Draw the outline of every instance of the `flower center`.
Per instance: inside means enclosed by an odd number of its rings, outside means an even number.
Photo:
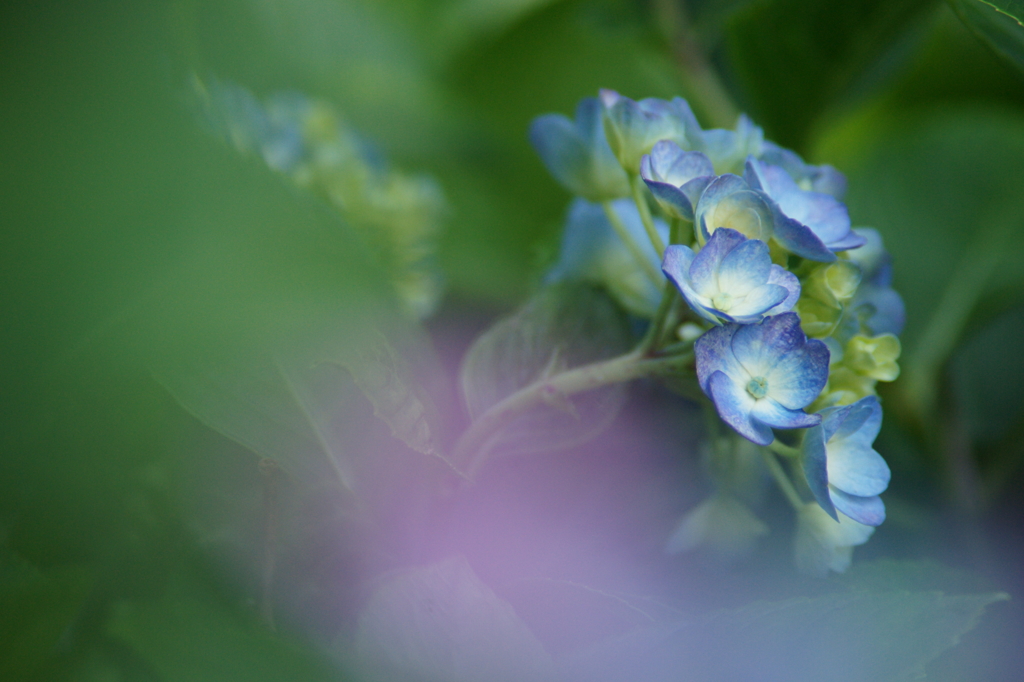
[[[765,378],[759,376],[751,379],[746,386],[748,392],[756,399],[760,399],[766,396],[768,389],[768,384]]]
[[[712,304],[714,308],[723,312],[727,312],[734,304],[734,299],[728,292],[720,292],[712,298]]]

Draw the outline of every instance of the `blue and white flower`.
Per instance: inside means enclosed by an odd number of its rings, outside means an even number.
[[[771,206],[763,193],[750,187],[744,179],[735,175],[726,174],[719,177],[709,184],[700,197],[695,208],[695,232],[698,243],[702,245],[708,241],[715,230],[723,227],[735,230],[750,238],[767,242],[773,234],[774,218]]]
[[[865,243],[865,239],[852,231],[849,215],[845,205],[832,195],[801,188],[784,168],[760,161],[751,157],[747,161],[744,177],[751,186],[764,192],[772,201],[775,217],[774,236],[777,241],[790,251],[807,259],[823,262],[831,262],[837,259],[834,252],[857,248]]]
[[[694,207],[703,192],[715,178],[714,169],[710,160],[704,153],[684,150],[671,140],[662,140],[655,144],[650,154],[642,156],[640,174],[658,203],[669,215],[691,221],[694,217]]]
[[[861,524],[879,526],[885,520],[885,507],[879,496],[887,487],[890,479],[890,471],[883,458],[871,447],[881,427],[882,407],[873,394],[847,406],[826,408],[820,412],[821,423],[806,432],[801,451],[801,461],[808,484],[818,503],[832,518],[838,520],[837,510]]]
[[[845,176],[835,168],[829,165],[816,166],[808,164],[798,155],[792,151],[781,147],[770,141],[764,141],[760,152],[751,152],[751,154],[765,163],[780,167],[790,175],[801,189],[828,194],[841,200],[845,193],[847,184]]]
[[[697,253],[685,245],[671,245],[666,250],[662,266],[663,272],[674,282],[689,305],[698,315],[715,324],[734,322],[742,324],[757,323],[765,317],[791,311],[800,295],[800,283],[796,276],[771,261],[767,244],[760,240],[748,239],[738,232],[727,228],[716,229],[706,245]]]
[[[749,156],[760,157],[766,145],[761,127],[756,126],[746,115],[740,114],[735,130],[721,129],[703,130],[701,151],[705,153],[711,161],[717,174],[733,173],[738,174],[743,172],[745,160]]]
[[[657,272],[659,261],[657,253],[647,237],[638,211],[632,199],[622,199],[611,202],[611,206],[629,235],[638,247],[640,256],[648,261],[647,268],[639,263],[610,224],[602,206],[577,198],[570,206],[561,244],[559,260],[545,278],[546,283],[568,280],[581,280],[604,286],[609,292],[626,310],[640,317],[651,318],[656,310],[662,296],[664,281]],[[661,220],[654,218],[655,226],[662,239],[668,241],[669,227]],[[654,280],[647,274],[653,270],[659,280]]]
[[[730,324],[710,329],[695,343],[696,365],[699,384],[714,403],[721,418],[741,435],[759,445],[769,445],[774,438],[772,427],[787,429],[812,427],[820,424],[821,416],[808,414],[802,409],[814,400],[825,385],[828,377],[829,351],[822,341],[807,338],[801,329],[798,314],[789,312],[766,318],[758,324],[744,325]]]
[[[549,114],[538,117],[532,122],[529,135],[531,142],[552,176],[570,192],[594,202],[599,202],[629,196],[630,190],[628,178],[608,144],[602,118],[602,104],[597,98],[584,98],[576,108],[575,122],[559,114]]]
[[[604,106],[604,126],[608,143],[624,170],[632,174],[639,173],[641,158],[648,153],[659,140],[672,140],[685,149],[696,149],[701,143],[701,129],[692,111],[684,99],[677,97],[669,101],[653,98],[635,101],[610,90],[600,90],[600,99]]]
[[[847,332],[844,340],[858,333],[867,333],[873,336],[885,334],[900,335],[905,322],[905,308],[901,296],[891,287],[892,277],[892,258],[885,249],[878,231],[871,228],[855,228],[855,232],[866,240],[865,246],[849,252],[848,258],[863,270],[862,282],[848,308],[849,325],[844,326],[842,331]]]
[[[875,530],[873,526],[862,524],[840,513],[836,519],[832,518],[815,503],[811,502],[803,506],[798,513],[795,541],[795,560],[798,570],[803,573],[825,578],[829,571],[843,573],[851,566],[853,547],[866,543]]]

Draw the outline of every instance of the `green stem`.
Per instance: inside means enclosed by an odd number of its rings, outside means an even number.
[[[606,217],[637,263],[644,271],[646,275],[656,287],[661,287],[664,277],[643,251],[640,246],[633,238],[610,202],[606,201],[601,203]]]
[[[453,461],[460,466],[465,462],[467,476],[473,478],[485,461],[491,440],[501,427],[520,414],[540,403],[609,385],[670,371],[677,368],[684,367],[692,361],[694,354],[688,353],[666,357],[648,357],[639,348],[624,355],[571,369],[547,378],[539,379],[493,405],[475,420],[460,438],[453,451]]]
[[[634,175],[631,180],[633,194],[633,198],[638,210],[645,230],[660,259],[664,257],[665,245],[654,224],[647,201],[644,195],[646,188],[642,178],[638,175]]]
[[[639,347],[640,351],[645,353],[657,347],[662,339],[666,322],[673,307],[677,300],[677,290],[672,282],[666,282],[659,306]]]
[[[800,454],[800,450],[797,448],[785,445],[777,440],[775,440],[766,447],[776,454],[789,458],[797,458]]]
[[[774,454],[769,448],[762,448],[762,452],[767,466],[775,479],[781,490],[795,511],[800,512],[804,505],[803,501],[791,481]]]
[[[738,117],[739,109],[727,91],[717,73],[707,57],[696,32],[692,27],[685,0],[655,0],[654,8],[658,18],[658,23],[672,47],[688,97],[705,117],[712,127],[727,128],[732,126]]]

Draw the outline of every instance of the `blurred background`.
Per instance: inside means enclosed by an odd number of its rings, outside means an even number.
[[[761,600],[829,598],[867,588],[956,595],[1007,592],[953,648],[955,633],[869,666],[856,651],[807,658],[808,617],[768,629],[795,633],[779,641],[723,631],[742,656],[772,643],[781,657],[759,679],[860,679],[1006,680],[1022,670],[1024,525],[1024,33],[1020,3],[970,0],[232,0],[183,2],[39,2],[0,9],[2,227],[0,256],[0,678],[6,680],[349,680],[360,656],[420,641],[382,616],[409,582],[436,580],[472,593],[502,615],[476,627],[477,613],[454,629],[523,645],[485,663],[515,679],[662,679],[622,654],[589,677],[586,653],[601,642]],[[681,515],[708,494],[697,451],[703,423],[689,404],[653,385],[639,384],[605,436],[588,444],[491,462],[473,487],[458,489],[438,456],[468,423],[455,383],[459,364],[472,339],[535,292],[556,254],[570,196],[551,179],[526,139],[529,122],[540,113],[571,111],[601,87],[635,98],[686,96],[704,127],[731,127],[743,110],[776,142],[846,173],[853,225],[878,228],[894,258],[894,284],[908,308],[899,382],[882,387],[887,419],[877,446],[893,470],[885,523],[842,578],[809,579],[792,570],[789,510],[774,496],[764,502],[771,533],[750,558],[728,566],[700,553],[670,556],[661,549]],[[360,162],[395,191],[367,209],[245,143],[253,127],[225,125],[225,103],[263,102],[283,91],[323,104],[351,135]],[[365,387],[385,384],[415,398],[437,444],[400,433]],[[395,283],[394,256],[406,248],[431,271],[405,289]],[[875,648],[862,629],[905,635],[860,612],[843,633]],[[488,679],[437,665],[416,679]],[[393,571],[440,564],[438,574],[423,575]],[[394,230],[382,241],[372,229],[381,219]],[[937,619],[920,609],[912,629]]]

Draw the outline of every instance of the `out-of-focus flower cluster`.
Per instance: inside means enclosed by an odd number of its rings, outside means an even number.
[[[896,380],[904,313],[902,301],[891,286],[892,266],[877,230],[854,227],[842,198],[847,180],[833,167],[808,165],[796,154],[764,139],[762,131],[743,115],[733,129],[702,130],[685,99],[634,101],[609,90],[580,103],[574,121],[556,114],[543,115],[532,124],[530,138],[551,174],[574,195],[559,261],[549,273],[549,280],[576,278],[600,284],[632,314],[650,320],[664,310],[679,332],[677,345],[694,337],[696,381],[721,418],[737,435],[782,456],[799,479],[789,492],[798,513],[798,565],[812,573],[846,569],[853,545],[864,543],[886,514],[879,495],[889,483],[889,467],[872,447],[883,413],[875,391],[878,382]],[[717,493],[685,518],[672,543],[676,550],[707,543],[719,531],[733,555],[763,532],[733,492],[727,476],[716,476]],[[665,277],[674,284],[689,310],[658,305],[668,295]],[[803,506],[807,496],[816,500],[813,513]],[[775,429],[794,430],[777,441]]]
[[[349,224],[360,231],[389,273],[398,298],[409,313],[420,318],[431,315],[442,293],[442,279],[436,261],[436,240],[445,210],[445,200],[437,183],[427,176],[405,174],[388,167],[382,156],[364,139],[349,128],[331,105],[296,92],[276,93],[262,102],[242,86],[213,80],[206,82],[194,77],[192,91],[203,122],[210,131],[226,140],[240,152],[258,154],[271,169],[283,174],[299,186],[321,196],[342,213]]]

